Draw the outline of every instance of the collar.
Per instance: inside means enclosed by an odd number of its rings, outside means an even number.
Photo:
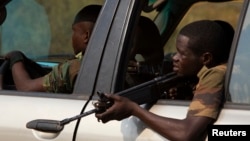
[[[74,58],[81,59],[82,57],[82,52],[80,52],[74,56],[76,57]]]

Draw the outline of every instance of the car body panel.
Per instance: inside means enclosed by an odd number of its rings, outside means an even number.
[[[5,99],[0,102],[2,116],[0,118],[1,122],[0,129],[0,133],[3,140],[14,141],[18,139],[29,141],[31,141],[35,139],[31,131],[32,130],[27,129],[26,126],[27,122],[28,122],[34,119],[50,119],[61,120],[65,117],[70,117],[73,115],[77,115],[81,109],[83,101],[79,100],[57,99],[50,98],[28,97],[24,97],[20,96],[18,97],[14,96],[0,95],[1,99]],[[66,127],[57,139],[62,141],[71,140],[74,129],[74,122]],[[55,105],[52,103],[56,103]],[[64,106],[67,105],[67,107]]]

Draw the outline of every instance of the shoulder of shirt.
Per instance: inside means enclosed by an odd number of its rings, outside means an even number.
[[[68,60],[64,60],[66,61],[60,63],[56,66],[53,67],[58,68],[59,66],[63,67],[61,66],[66,67],[68,67],[70,65],[81,62],[81,60],[83,57],[82,53],[81,52],[76,55],[75,56],[75,57]]]
[[[205,67],[207,66],[203,66],[201,70],[199,72],[197,76],[200,78],[201,77],[207,74],[207,73],[216,72],[217,73],[221,73],[225,74],[227,68],[227,64],[220,64],[222,65],[217,65],[217,66],[210,68]]]

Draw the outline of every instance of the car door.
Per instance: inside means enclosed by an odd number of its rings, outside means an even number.
[[[72,57],[71,38],[71,28],[74,15],[83,7],[89,4],[103,4],[103,0],[98,0],[93,2],[71,1],[70,0],[58,1],[15,0],[7,1],[1,1],[1,9],[3,5],[6,9],[6,18],[0,28],[1,39],[0,46],[1,60],[3,60],[3,55],[9,51],[18,49],[24,52],[27,56],[43,66],[45,68],[50,70],[55,65]],[[1,140],[6,140],[11,141],[22,140],[29,141],[40,140],[43,135],[39,136],[33,133],[31,129],[26,128],[27,123],[35,119],[46,119],[61,120],[79,114],[86,101],[87,97],[81,93],[82,94],[66,94],[58,93],[58,94],[38,92],[26,92],[16,91],[12,86],[13,82],[11,76],[6,80],[11,89],[5,89],[0,91],[0,111],[1,115],[0,132]],[[73,122],[66,127],[64,129],[56,139],[56,140],[65,141],[72,140],[76,123]],[[49,139],[50,134],[45,134],[44,136]]]
[[[105,1],[104,5],[96,24],[83,61],[79,75],[76,81],[74,92],[71,95],[33,92],[23,92],[12,90],[1,90],[1,107],[6,107],[1,109],[4,116],[0,117],[3,122],[1,124],[1,137],[6,140],[29,140],[50,139],[56,137],[55,140],[70,140],[71,138],[84,139],[92,139],[99,140],[105,137],[114,139],[114,136],[121,140],[123,137],[116,128],[112,128],[111,136],[107,136],[106,132],[103,132],[105,134],[100,134],[101,132],[94,132],[94,134],[90,134],[89,131],[98,131],[96,130],[89,130],[97,126],[94,125],[99,124],[92,115],[81,121],[79,128],[79,130],[77,125],[80,120],[74,121],[70,124],[64,127],[64,130],[59,134],[54,134],[39,132],[26,128],[27,123],[36,119],[43,119],[60,120],[80,114],[81,110],[83,112],[94,108],[92,104],[89,104],[87,100],[99,90],[107,92],[113,92],[122,89],[122,83],[123,75],[126,71],[125,66],[121,62],[125,62],[129,60],[125,57],[121,59],[122,54],[130,49],[130,45],[132,41],[135,25],[138,17],[137,10],[140,10],[144,1],[126,0],[120,1]],[[48,62],[38,60],[39,63],[46,66],[52,67],[50,63],[57,64],[57,62]],[[6,7],[8,7],[15,4],[21,1],[10,1]],[[24,0],[20,3],[26,4]],[[113,126],[120,126],[120,124],[116,124]],[[85,126],[86,123],[91,125]],[[3,28],[6,28],[4,23]],[[136,15],[131,16],[132,13]],[[50,4],[45,2],[44,4]]]
[[[248,43],[249,35],[249,1],[237,1],[217,3],[204,2],[199,2],[195,4],[188,10],[186,14],[182,20],[179,24],[180,25],[184,23],[185,26],[187,20],[189,24],[189,22],[196,20],[203,19],[210,19],[214,20],[218,19],[227,21],[233,25],[235,30],[236,31],[228,64],[228,69],[225,84],[225,96],[228,98],[225,100],[225,104],[215,124],[216,125],[227,125],[231,129],[236,128],[230,125],[250,125],[249,119],[250,115],[249,98],[248,65],[248,61],[249,49]],[[149,110],[155,113],[164,116],[176,118],[180,119],[185,118],[185,114],[187,110],[189,102],[177,101],[161,100]],[[146,128],[139,137],[140,140],[144,137],[151,139],[165,140],[161,136],[156,134],[151,130]],[[202,12],[197,13],[197,12],[192,13],[192,10],[199,9],[199,5],[203,11],[212,6],[213,10],[209,9],[210,13],[216,13],[215,15],[211,14],[206,15]],[[171,38],[176,38],[174,37],[170,37],[169,42],[167,42],[165,49],[171,52],[173,51]],[[189,14],[194,15],[191,20],[187,18]],[[226,11],[226,13],[222,14],[225,9]],[[227,11],[226,9],[232,9]],[[181,29],[178,26],[177,29]],[[204,3],[205,7],[202,6]],[[229,16],[224,16],[228,14]]]
[[[90,140],[95,139],[95,135],[105,136],[107,139],[111,139],[111,135],[116,140],[168,140],[153,131],[145,125],[138,119],[134,117],[130,117],[119,122],[115,121],[112,121],[105,125],[101,124],[91,123],[91,116],[84,118],[85,124],[79,128],[86,128],[83,132],[86,138]],[[187,14],[181,19],[180,24],[178,20],[175,21],[181,26],[196,20],[203,19],[207,19],[216,20],[218,19],[227,21],[233,25],[235,29],[238,29],[242,21],[238,20],[244,16],[240,14],[242,10],[243,14],[246,9],[241,5],[247,6],[249,4],[245,3],[243,5],[243,1],[218,1],[214,2],[210,1],[208,2],[202,2],[192,3],[185,8],[191,9],[186,11]],[[181,119],[185,117],[190,101],[180,100],[158,100],[157,104],[151,105],[142,105],[150,111],[159,115]],[[244,110],[245,105],[238,109],[235,107],[241,107],[239,106],[233,106],[227,102],[224,107],[218,120],[215,124],[249,124],[248,117],[249,119],[249,112],[248,108]],[[180,28],[179,25],[174,33],[170,32],[174,35],[165,43],[166,47],[164,48],[166,52],[164,53],[174,52],[175,50],[173,49],[174,45],[175,35]],[[212,14],[204,12],[204,15],[199,15],[199,11],[193,12],[190,10],[197,9],[204,9],[204,7],[209,11],[211,11],[211,8],[215,8]],[[230,123],[231,119],[233,113],[235,118],[238,117],[243,117],[244,120],[240,121],[231,122]],[[194,16],[189,19],[187,18],[190,13]],[[99,89],[106,88],[104,87],[97,87],[96,91]],[[89,131],[87,127],[92,127],[90,128],[94,130]],[[162,34],[163,38],[169,34]],[[229,64],[233,63],[232,59]],[[96,82],[99,83],[104,82],[101,79],[101,82]],[[100,75],[100,77],[104,77],[104,75]],[[228,9],[233,9],[229,12]],[[229,14],[231,16],[224,16]],[[237,114],[231,112],[235,111]],[[202,8],[196,8],[200,6]],[[239,105],[237,104],[233,104],[234,105]],[[94,115],[92,118],[95,118]],[[175,26],[171,26],[172,28]],[[230,74],[230,70],[228,73]],[[228,83],[228,79],[226,83]],[[236,48],[236,46],[233,47]]]

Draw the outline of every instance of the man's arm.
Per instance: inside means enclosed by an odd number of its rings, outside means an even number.
[[[208,125],[208,124],[212,123],[213,119],[212,118],[195,116],[188,116],[184,119],[176,119],[160,116],[150,112],[138,106],[135,107],[138,107],[132,111],[134,111],[132,114],[140,119],[148,126],[155,131],[160,134],[164,137],[170,140],[179,141],[197,141],[204,140],[206,136],[205,132]]]
[[[132,101],[124,97],[123,97],[116,95],[108,94],[106,96],[114,101],[114,104],[103,113],[99,114],[96,114],[96,117],[104,123],[105,123],[111,120],[121,120],[128,117],[132,115],[137,117],[142,120],[145,124],[158,133],[167,138],[171,140],[180,141],[186,140],[186,141],[190,140],[194,141],[196,140],[200,140],[205,138],[205,132],[208,124],[212,123],[213,119],[212,118],[204,117],[192,116],[188,116],[184,119],[174,119],[166,117],[163,117],[152,113],[140,107],[139,105]]]
[[[16,86],[17,90],[26,91],[38,91],[43,92],[46,90],[43,87],[43,77],[40,77],[35,79],[31,79],[27,71],[26,70],[24,65],[22,61],[20,61],[13,64],[11,71],[12,69],[12,74],[14,82]]]
[[[43,71],[43,69],[37,64],[31,60],[26,57],[21,51],[12,51],[8,53],[7,53],[5,57],[5,58],[9,60],[9,67],[12,73],[13,79],[17,90],[26,91],[40,91],[42,92],[46,90],[43,87],[43,77],[41,77],[47,73],[48,72]],[[29,72],[27,68],[28,67],[30,67],[32,70],[29,69]]]

